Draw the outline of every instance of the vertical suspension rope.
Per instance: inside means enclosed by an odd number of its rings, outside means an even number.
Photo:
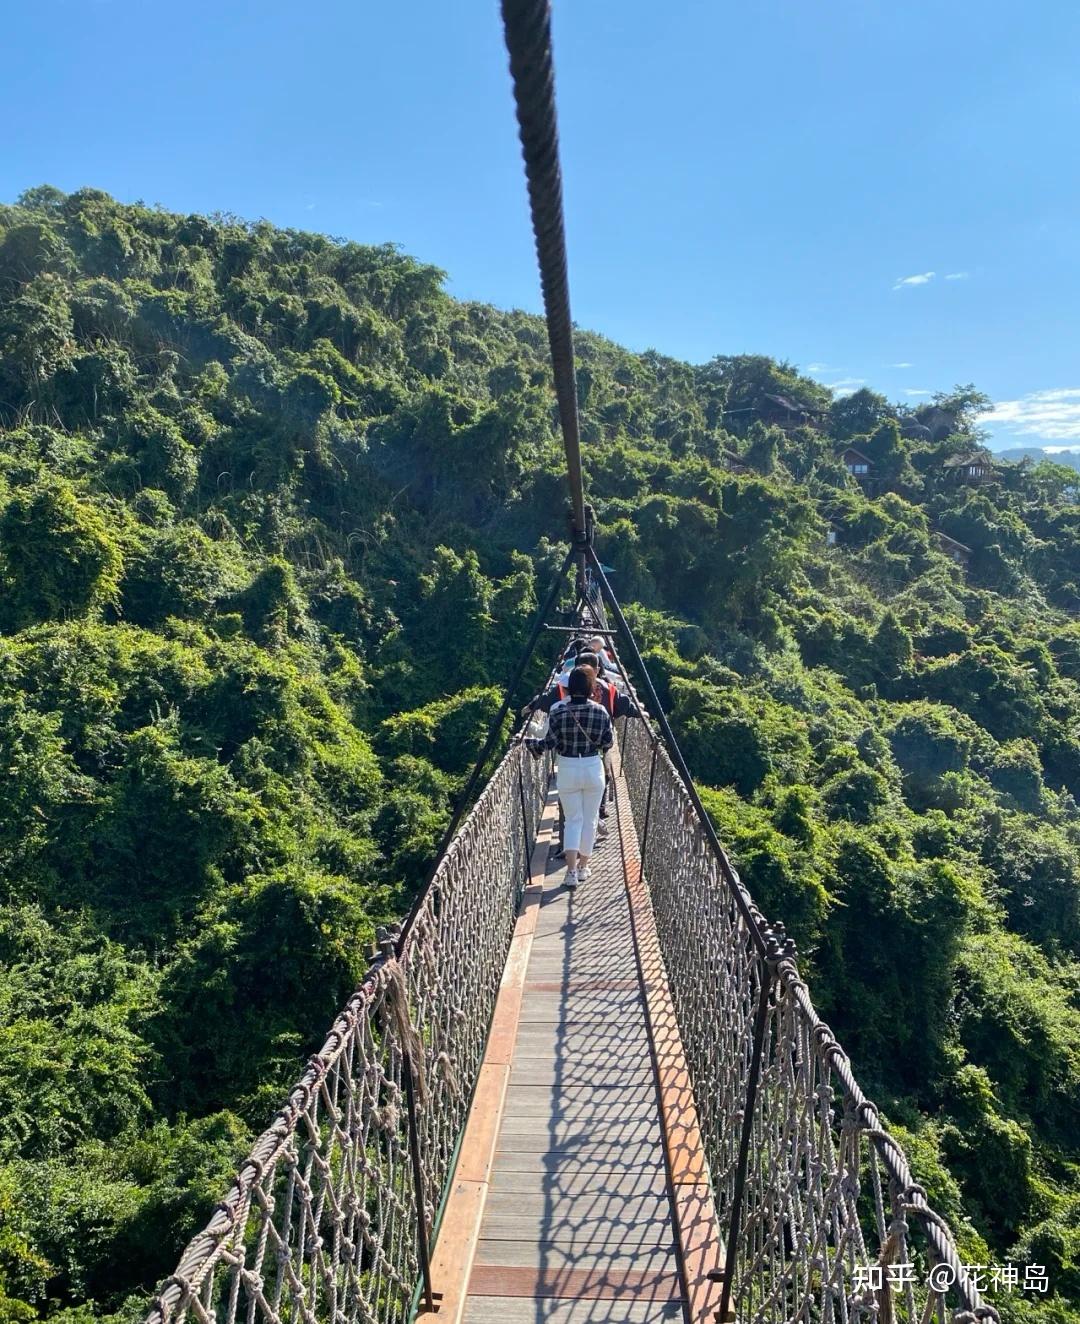
[[[580,451],[580,433],[570,303],[551,39],[550,0],[502,0],[502,15],[512,77],[546,317],[555,388],[566,455],[579,586],[583,585],[587,524]]]

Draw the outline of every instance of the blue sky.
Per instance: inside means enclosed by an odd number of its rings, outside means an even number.
[[[788,359],[841,391],[865,382],[906,403],[971,380],[999,403],[994,444],[1080,445],[1080,68],[1080,7],[1071,0],[812,0],[665,0],[555,0],[556,53],[575,320],[624,343],[702,362],[716,353],[761,352]],[[496,0],[419,0],[377,5],[348,0],[190,0],[180,8],[141,0],[38,0],[8,6],[0,114],[8,129],[0,159],[0,199],[44,181],[69,190],[86,184],[183,211],[224,211],[372,242],[392,241],[449,272],[452,293],[538,311],[539,297]]]

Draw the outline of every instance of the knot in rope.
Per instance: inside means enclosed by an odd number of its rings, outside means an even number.
[[[460,1097],[460,1088],[450,1055],[447,1051],[443,1050],[437,1056],[433,1065],[433,1075],[444,1082],[451,1093],[456,1097]]]
[[[381,965],[379,974],[385,990],[383,1007],[389,1024],[397,1039],[402,1053],[413,1073],[418,1103],[422,1106],[426,1104],[429,1098],[423,1042],[411,1019],[408,994],[404,970],[399,959],[391,956]]]

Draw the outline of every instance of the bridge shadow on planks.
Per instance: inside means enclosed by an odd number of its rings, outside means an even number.
[[[565,889],[561,864],[549,862],[526,978],[508,1090],[464,1317],[465,1324],[656,1324],[684,1319],[654,1071],[619,844],[614,828],[592,858],[592,876],[573,893]]]

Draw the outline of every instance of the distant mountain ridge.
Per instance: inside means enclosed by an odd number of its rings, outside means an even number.
[[[1046,460],[1080,470],[1080,449],[1060,451],[1044,447],[1018,446],[995,452],[995,458],[1019,463],[1027,458],[1033,463]]]

